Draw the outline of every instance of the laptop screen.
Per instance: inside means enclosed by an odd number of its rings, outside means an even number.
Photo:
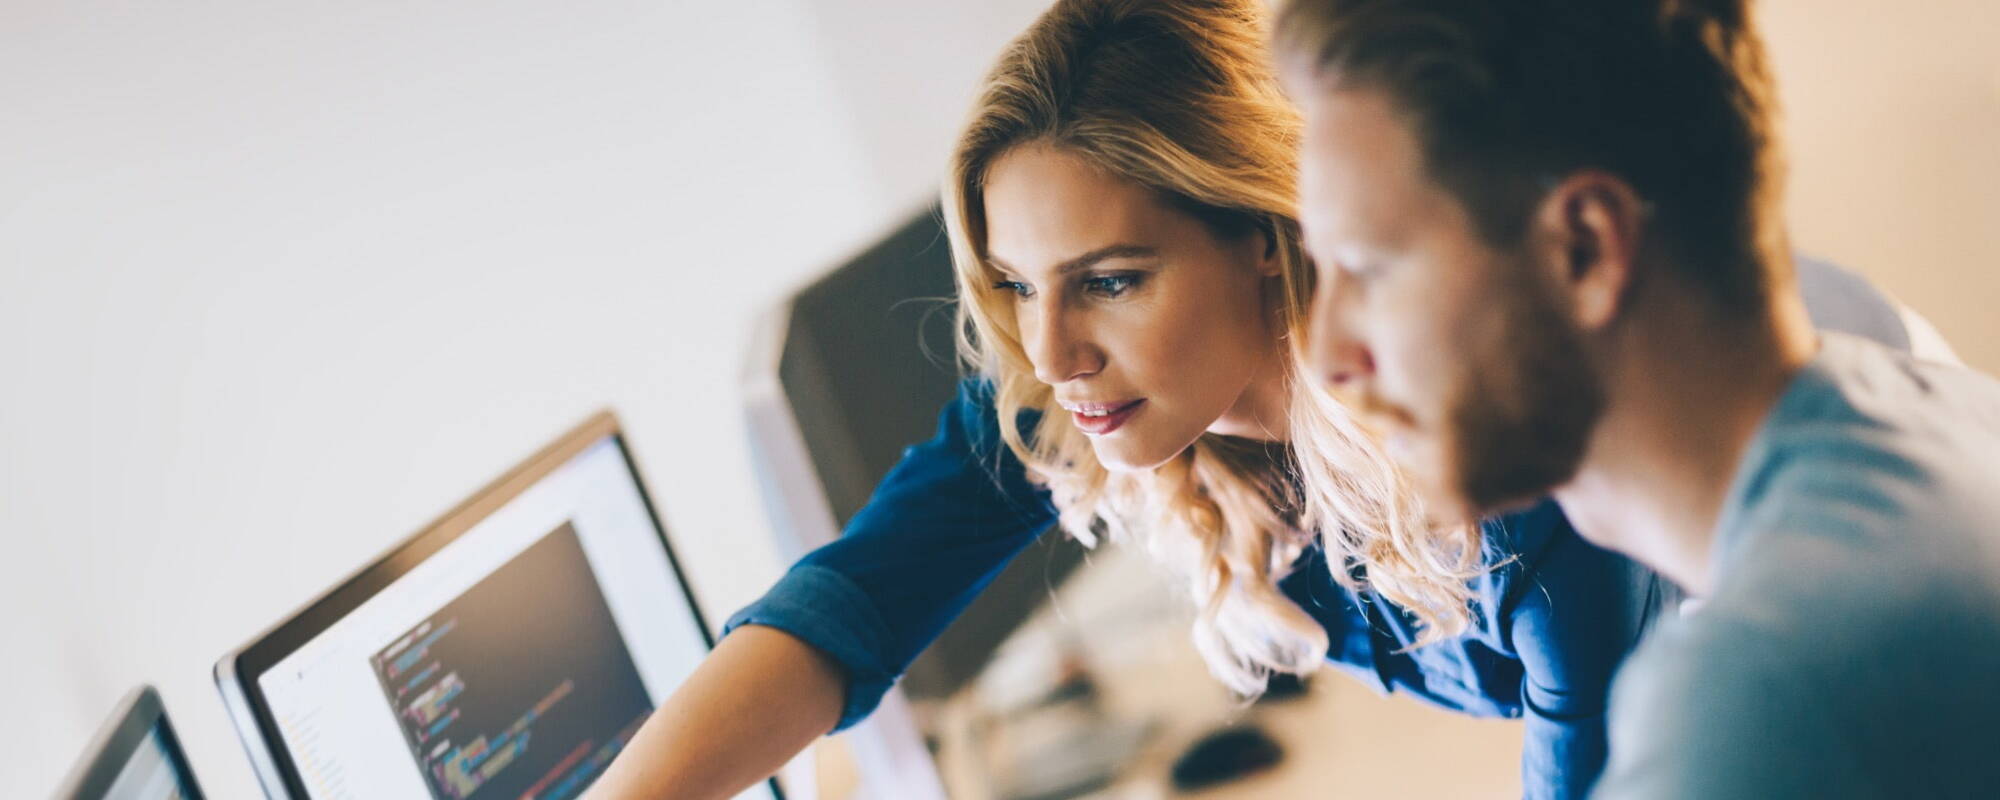
[[[585,448],[366,598],[256,676],[257,686],[300,782],[310,798],[575,798],[600,774],[656,706],[693,671],[710,647],[616,435],[608,435]],[[742,796],[771,798],[767,785]]]

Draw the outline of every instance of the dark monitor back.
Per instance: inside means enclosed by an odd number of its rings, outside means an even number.
[[[906,447],[933,436],[940,411],[952,397],[960,375],[953,353],[954,291],[948,242],[935,206],[909,220],[855,259],[802,290],[793,300],[779,364],[780,380],[837,523],[843,526],[861,508]],[[940,697],[967,683],[996,648],[1082,559],[1082,547],[1050,533],[1023,552],[909,669],[902,686],[912,697]]]

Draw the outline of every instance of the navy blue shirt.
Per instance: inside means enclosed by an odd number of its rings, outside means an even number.
[[[1605,703],[1614,669],[1639,636],[1659,587],[1650,573],[1577,537],[1553,501],[1485,524],[1488,563],[1497,567],[1474,582],[1476,624],[1465,636],[1413,650],[1416,622],[1373,592],[1354,592],[1333,581],[1324,552],[1315,546],[1303,554],[1280,588],[1326,628],[1330,663],[1383,692],[1402,692],[1454,711],[1481,716],[1524,718],[1523,786],[1528,797],[1581,797],[1605,762]],[[820,649],[844,666],[848,682],[839,731],[866,717],[901,673],[1013,558],[1055,522],[1056,512],[1046,491],[1028,481],[1020,464],[1001,441],[988,385],[968,380],[944,411],[935,438],[908,449],[839,539],[803,557],[763,598],[730,618],[725,629],[753,623],[781,629]]]

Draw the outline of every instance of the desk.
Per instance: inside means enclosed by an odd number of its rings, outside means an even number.
[[[1189,639],[1185,598],[1158,584],[1145,562],[1099,554],[1060,590],[1051,606],[1016,633],[1030,644],[1053,629],[1123,630],[1116,642],[1087,655],[1098,685],[1100,707],[1112,718],[1156,720],[1155,732],[1109,785],[1078,797],[1094,800],[1151,800],[1176,797],[1228,800],[1275,798],[1519,798],[1518,761],[1523,734],[1518,721],[1474,719],[1439,710],[1402,696],[1384,696],[1331,667],[1316,674],[1304,696],[1241,708],[1209,673]],[[1258,722],[1286,751],[1283,760],[1269,770],[1191,794],[1176,794],[1167,779],[1174,759],[1201,736],[1233,720]],[[986,712],[977,686],[930,710],[938,740],[940,768],[954,800],[998,800],[988,764],[1006,743],[974,734]],[[1137,623],[1129,605],[1135,599],[1169,610]]]

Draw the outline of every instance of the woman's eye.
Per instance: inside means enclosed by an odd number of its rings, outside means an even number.
[[[1105,297],[1118,297],[1139,283],[1139,276],[1133,275],[1106,275],[1087,278],[1083,282],[1085,289],[1094,294]]]
[[[1025,282],[1001,280],[993,284],[993,289],[1011,292],[1017,296],[1024,298],[1032,296],[1032,290]]]

